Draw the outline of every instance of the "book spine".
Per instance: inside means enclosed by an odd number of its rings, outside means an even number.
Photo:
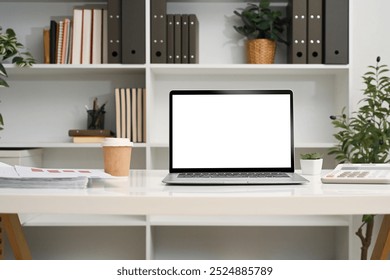
[[[143,135],[142,128],[142,124],[143,120],[142,119],[143,116],[142,109],[143,104],[142,106],[143,101],[142,98],[143,98],[142,93],[142,88],[138,88],[137,91],[137,142],[141,142],[143,141],[142,136]]]
[[[103,13],[102,9],[93,9],[92,12],[92,18],[91,47],[91,63],[94,64],[101,64],[102,62],[102,35]]]
[[[349,0],[326,0],[324,8],[325,9],[324,30],[324,41],[325,45],[324,52],[324,64],[349,64]]]
[[[57,42],[57,47],[56,62],[57,64],[61,64],[62,63],[61,58],[62,60],[62,50],[63,44],[62,46],[63,38],[64,27],[64,23],[61,19],[58,23]]]
[[[121,138],[125,138],[127,137],[126,124],[126,118],[127,120],[126,112],[127,114],[126,107],[126,93],[125,88],[121,88],[120,93],[120,109],[121,127]]]
[[[167,37],[166,41],[167,45],[167,63],[174,63],[174,19],[174,15],[172,14],[167,14]]]
[[[45,28],[43,31],[44,45],[44,62],[45,64],[49,64],[50,62],[50,29]]]
[[[190,63],[189,62],[189,17],[187,14],[183,14],[182,16],[181,27],[181,63],[186,64]]]
[[[308,58],[307,59],[309,64],[321,64],[323,60],[323,39],[322,41],[323,35],[323,0],[308,0],[307,5],[308,3],[308,8],[307,25],[308,23],[307,34],[308,37],[307,42],[307,54]]]
[[[56,48],[57,38],[57,23],[55,20],[51,20],[50,23],[50,63],[52,64],[56,63],[56,52],[57,46]]]
[[[167,63],[166,54],[167,49],[166,42],[166,0],[151,0],[150,4],[151,4],[150,12],[151,38],[150,37],[151,45],[151,63]]]
[[[92,10],[90,9],[84,9],[83,14],[83,21],[82,42],[82,48],[81,63],[84,64],[90,64],[91,62],[91,47],[92,27]]]
[[[132,122],[132,137],[131,141],[133,142],[137,142],[138,137],[137,136],[137,96],[137,90],[136,88],[132,88],[131,95],[131,108],[132,118],[131,116]]]
[[[122,19],[121,12],[121,0],[108,0],[107,4],[107,11],[108,15],[107,24],[108,31],[107,36],[108,45],[107,47],[108,51],[107,58],[108,63],[121,63],[122,58],[122,54],[121,45],[122,47],[121,23]],[[124,0],[127,1],[129,0]]]
[[[114,91],[115,99],[115,111],[116,129],[116,137],[120,138],[122,137],[121,128],[121,108],[120,101],[121,103],[120,94],[120,88],[115,88],[115,93]]]
[[[145,32],[146,34],[145,25],[145,0],[133,0],[129,1],[122,1],[122,64],[145,64]]]
[[[181,26],[182,16],[179,14],[175,14],[174,17],[174,34],[175,39],[174,48],[174,63],[179,64],[182,62],[182,39]]]
[[[293,64],[307,64],[307,0],[294,0],[289,7],[292,20],[289,31],[290,35],[290,40],[291,44],[289,48],[289,62]]]
[[[190,14],[189,17],[189,44],[188,42],[189,48],[189,63],[194,64],[199,63],[199,22],[197,16],[194,14]]]
[[[83,21],[82,23],[83,15],[83,10],[81,9],[74,9],[73,14],[73,31],[72,48],[71,63],[74,64],[81,64],[81,59],[82,39],[82,33]]]

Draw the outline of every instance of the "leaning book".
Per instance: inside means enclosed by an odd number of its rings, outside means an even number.
[[[110,178],[112,176],[100,170],[90,169],[55,169],[41,168],[22,166],[12,166],[0,165],[0,188],[44,188],[77,189],[87,188],[89,178]]]

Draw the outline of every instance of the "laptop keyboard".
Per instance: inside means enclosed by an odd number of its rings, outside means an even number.
[[[286,178],[290,177],[285,173],[281,172],[208,172],[200,173],[196,172],[198,173],[179,173],[178,177],[181,178]]]

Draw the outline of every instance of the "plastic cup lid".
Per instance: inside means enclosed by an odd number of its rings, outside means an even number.
[[[133,142],[129,141],[131,140],[127,138],[105,138],[102,144],[102,146],[127,146],[131,147],[133,146]]]

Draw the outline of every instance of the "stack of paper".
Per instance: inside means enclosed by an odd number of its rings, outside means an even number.
[[[86,188],[88,183],[88,178],[112,178],[112,176],[100,170],[88,169],[52,169],[18,166],[0,166],[0,187],[5,187],[14,188],[14,187],[25,188]]]

